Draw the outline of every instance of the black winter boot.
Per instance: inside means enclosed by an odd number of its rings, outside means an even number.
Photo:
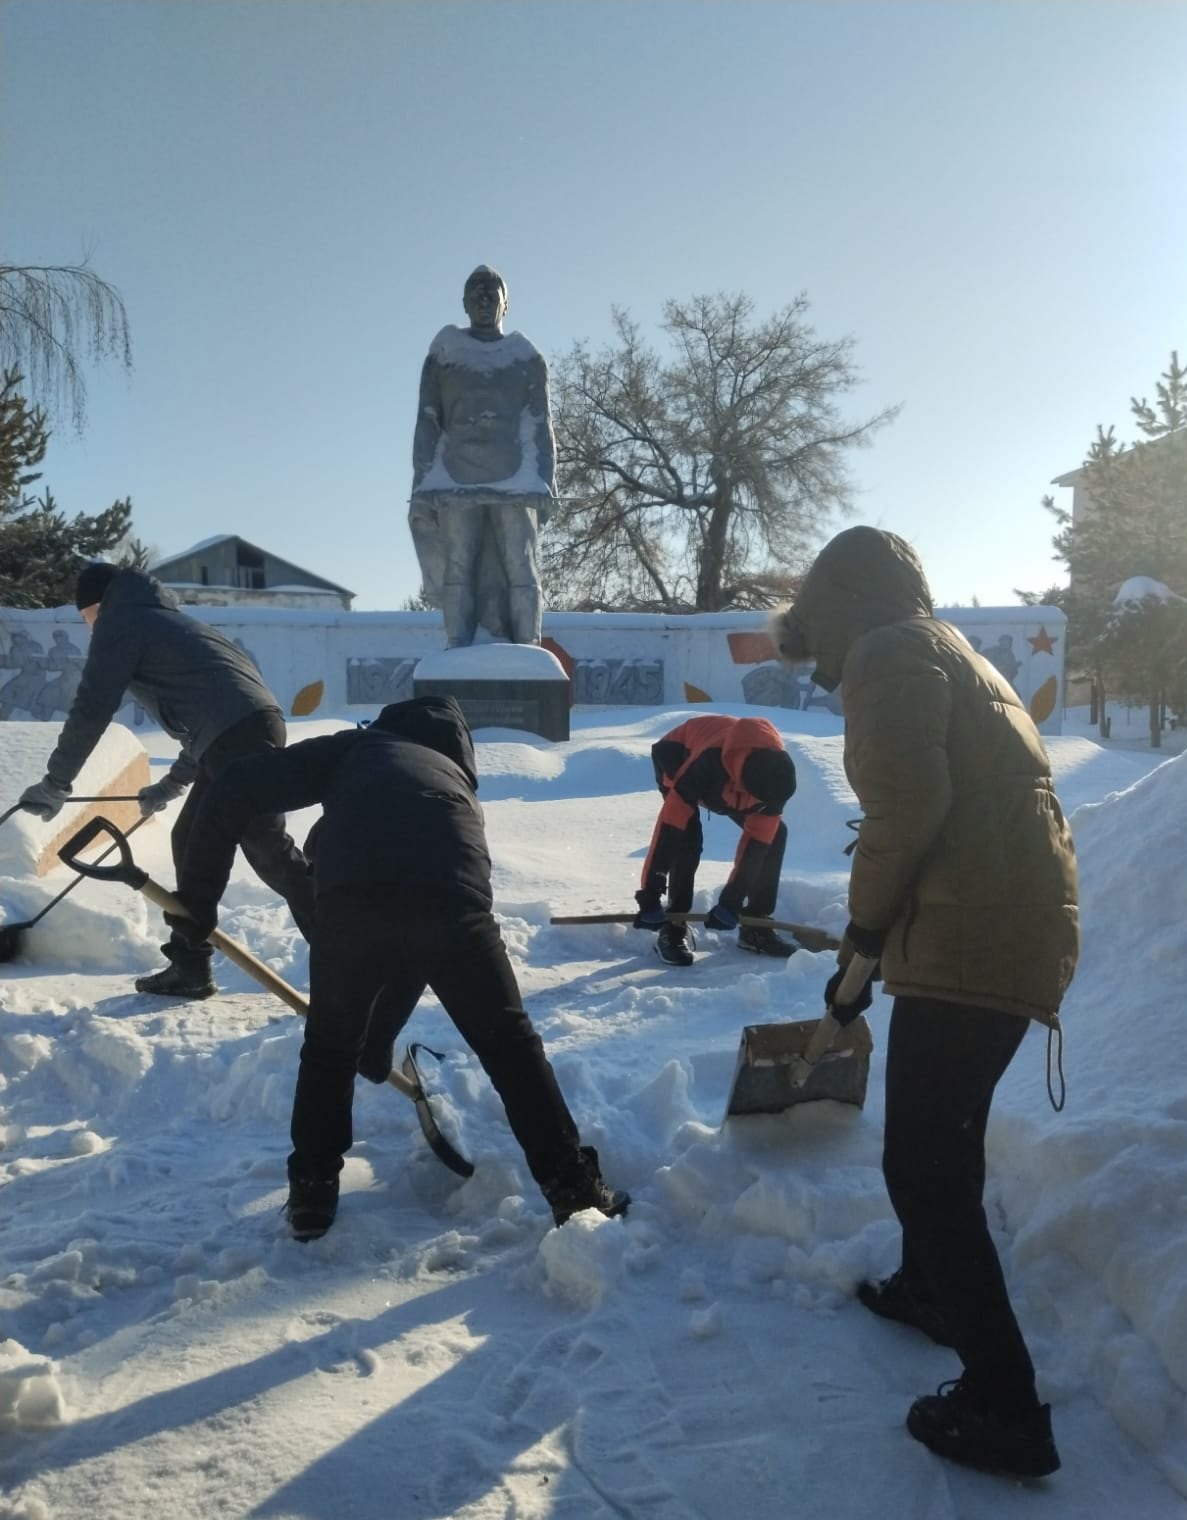
[[[864,1281],[858,1285],[857,1296],[860,1302],[877,1315],[918,1329],[939,1345],[949,1347],[955,1345],[942,1314],[931,1302],[927,1295],[911,1285],[900,1268],[888,1277],[878,1282]]]
[[[171,964],[160,971],[137,978],[134,984],[137,992],[195,1000],[203,999],[216,994],[218,990],[211,973],[211,953],[198,949],[192,949],[170,942],[162,945],[162,951]]]
[[[991,1406],[970,1387],[966,1378],[942,1384],[936,1394],[917,1399],[911,1407],[906,1420],[908,1431],[930,1450],[953,1461],[988,1472],[1034,1478],[1048,1476],[1062,1465],[1052,1435],[1049,1405],[1034,1403],[1032,1407],[1010,1414]]]
[[[694,957],[690,934],[686,925],[682,923],[666,923],[658,931],[655,944],[656,952],[665,963],[678,966],[691,966],[694,962]]]
[[[786,959],[795,953],[799,947],[789,940],[783,939],[773,928],[758,926],[745,926],[739,929],[738,944],[740,948],[757,954]]]
[[[325,1236],[336,1216],[339,1192],[339,1178],[335,1176],[329,1179],[313,1177],[291,1177],[289,1195],[285,1207],[285,1213],[294,1239],[304,1242]]]
[[[580,1148],[571,1166],[541,1189],[552,1210],[555,1224],[561,1226],[576,1213],[595,1208],[609,1218],[625,1215],[631,1199],[625,1191],[612,1191],[602,1179],[596,1148],[585,1146]]]

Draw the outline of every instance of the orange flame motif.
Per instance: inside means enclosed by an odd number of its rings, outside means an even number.
[[[324,693],[324,681],[319,679],[304,686],[297,692],[291,704],[290,715],[296,717],[302,717],[310,715],[320,706]]]
[[[1056,703],[1057,691],[1057,679],[1053,674],[1035,691],[1030,700],[1029,709],[1030,715],[1037,727],[1052,714]]]

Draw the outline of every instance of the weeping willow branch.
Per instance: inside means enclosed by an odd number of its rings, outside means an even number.
[[[52,418],[67,413],[80,433],[86,421],[86,365],[113,359],[129,372],[132,366],[130,330],[124,302],[118,291],[84,264],[60,266],[0,266],[0,361],[5,369],[21,369],[30,398]]]

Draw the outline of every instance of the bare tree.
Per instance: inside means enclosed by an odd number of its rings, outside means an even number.
[[[615,344],[595,354],[580,343],[554,367],[559,508],[543,544],[542,577],[551,606],[686,611],[772,606],[787,598],[814,541],[830,514],[847,509],[849,498],[845,451],[864,444],[898,412],[892,407],[861,423],[842,420],[836,399],[858,382],[850,339],[822,341],[804,319],[809,304],[803,295],[767,320],[753,321],[753,304],[747,296],[719,294],[666,303],[662,325],[673,350],[667,363],[647,345],[627,311],[614,308]]]
[[[84,264],[60,266],[0,266],[0,361],[6,370],[20,369],[31,399],[51,418],[67,411],[79,432],[85,424],[87,394],[84,363],[115,359],[127,372],[132,366],[130,330],[123,300],[118,291]]]

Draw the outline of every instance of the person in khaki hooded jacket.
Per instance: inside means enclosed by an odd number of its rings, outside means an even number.
[[[888,1280],[861,1284],[858,1297],[874,1312],[915,1326],[960,1355],[964,1375],[911,1405],[906,1423],[911,1434],[944,1457],[988,1470],[1042,1477],[1060,1466],[1047,1407],[1038,1401],[1033,1364],[1014,1315],[984,1213],[985,1133],[992,1095],[1033,1020],[1053,1028],[1079,952],[1077,877],[1072,841],[1052,786],[1047,756],[1036,729],[1009,683],[949,625],[935,619],[924,570],[910,546],[895,534],[858,526],[836,536],[815,559],[791,608],[772,618],[772,635],[785,662],[816,661],[814,681],[830,690],[840,685],[845,719],[845,768],[863,811],[849,884],[850,920],[838,959],[844,965],[854,953],[880,958],[885,991],[895,997],[887,1042],[883,1170],[890,1199],[902,1227],[902,1265]],[[868,986],[858,1003],[832,1010],[842,1024],[870,1005]],[[825,994],[830,1004],[843,974],[836,972]]]

